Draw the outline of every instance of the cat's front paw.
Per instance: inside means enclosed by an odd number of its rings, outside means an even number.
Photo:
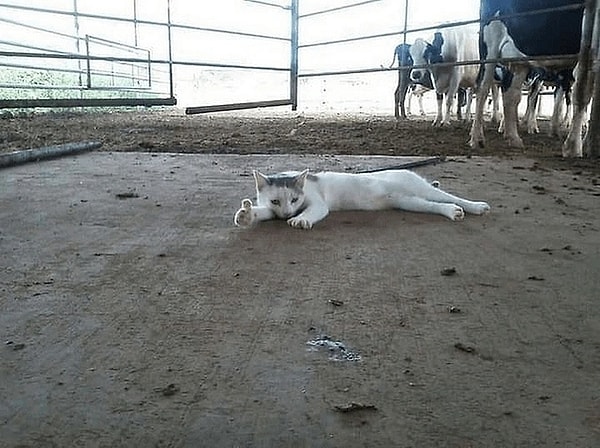
[[[452,219],[455,221],[460,221],[464,219],[465,215],[464,210],[459,206],[458,205],[456,209],[454,212],[454,216]]]
[[[306,219],[297,217],[293,217],[289,219],[288,218],[287,222],[290,226],[295,228],[308,230],[312,228],[313,225],[314,224]]]
[[[473,209],[471,212],[472,213],[477,215],[481,215],[486,214],[490,212],[490,207],[488,203],[484,202],[475,202]]]
[[[461,221],[464,219],[465,215],[463,208],[455,204],[447,204],[447,209],[446,216],[453,221]]]
[[[252,210],[252,201],[249,199],[243,199],[241,208],[235,213],[234,220],[234,225],[241,227],[249,227],[253,225],[255,220],[255,215]]]

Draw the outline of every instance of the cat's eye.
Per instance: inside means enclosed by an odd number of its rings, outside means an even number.
[[[292,204],[297,202],[299,200],[297,199],[299,198],[295,197],[291,199],[291,202]]]
[[[278,199],[275,199],[271,200],[271,203],[276,206],[279,206],[280,205],[280,201]]]

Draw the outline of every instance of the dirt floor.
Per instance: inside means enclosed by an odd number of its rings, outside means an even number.
[[[549,135],[549,122],[540,120],[541,133],[536,135],[521,134],[526,146],[525,150],[508,149],[501,136],[489,124],[486,136],[488,143],[487,148],[471,150],[468,146],[470,123],[454,122],[450,127],[436,128],[431,127],[432,117],[397,121],[390,115],[364,113],[358,114],[337,113],[317,114],[268,109],[215,114],[186,116],[181,109],[156,110],[150,109],[136,112],[31,114],[0,113],[0,152],[80,141],[102,141],[104,151],[133,151],[224,154],[281,153],[388,155],[479,155],[524,156],[548,161],[560,159],[562,140]]]
[[[467,149],[468,127],[461,124],[433,131],[426,121],[411,120],[397,126],[389,117],[325,117],[271,113],[185,117],[177,111],[140,113],[41,115],[0,119],[0,151],[84,140],[103,141],[100,151],[0,169],[0,327],[2,341],[0,371],[0,439],[2,447],[126,446],[187,447],[363,447],[595,447],[600,445],[600,276],[600,174],[594,162],[560,161],[560,140],[544,136],[525,136],[525,152],[505,151],[501,140],[490,132],[490,147],[479,153]],[[233,227],[232,218],[243,197],[253,197],[252,167],[268,171],[301,168],[353,171],[391,166],[410,159],[392,156],[446,155],[445,162],[415,169],[429,179],[438,179],[445,190],[491,203],[492,213],[455,223],[437,216],[400,212],[339,212],[309,231],[294,230],[279,220],[245,230]]]

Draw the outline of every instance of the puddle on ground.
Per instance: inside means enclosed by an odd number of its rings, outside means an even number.
[[[309,351],[318,351],[327,353],[330,360],[337,361],[360,361],[361,357],[359,353],[355,351],[349,350],[343,342],[334,340],[330,337],[325,335],[308,341]]]

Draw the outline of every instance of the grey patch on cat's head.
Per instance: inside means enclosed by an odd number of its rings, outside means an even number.
[[[253,172],[257,189],[260,190],[266,186],[270,186],[282,188],[297,189],[302,190],[309,171],[308,169],[298,174],[294,173],[280,173],[269,175],[265,175],[255,170]]]

